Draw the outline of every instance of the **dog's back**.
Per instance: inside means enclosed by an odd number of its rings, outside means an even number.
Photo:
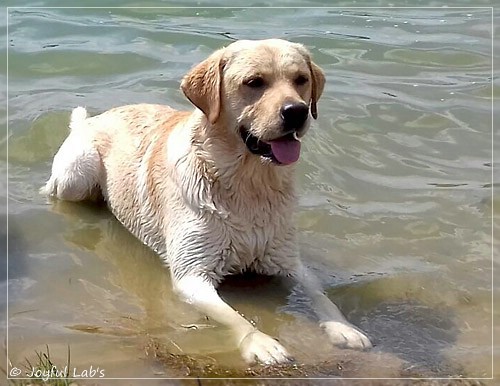
[[[177,111],[167,106],[159,105],[138,104],[114,108],[94,117],[88,117],[84,108],[78,107],[73,111],[70,123],[70,132],[54,159],[51,178],[42,189],[42,193],[62,199],[73,201],[104,199],[117,219],[139,238],[154,250],[158,250],[161,239],[161,203],[156,191],[158,187],[153,175],[158,168],[162,169],[163,178],[168,179],[168,169],[165,164],[166,143],[171,132],[179,122],[187,117],[190,113]]]

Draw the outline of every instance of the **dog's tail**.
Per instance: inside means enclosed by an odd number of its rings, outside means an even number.
[[[79,106],[74,109],[71,114],[70,123],[69,125],[70,129],[74,129],[78,124],[85,120],[88,116],[87,110],[83,107]]]
[[[88,115],[86,109],[80,106],[72,110],[69,126],[69,128],[71,131],[76,129],[83,122],[87,119]],[[57,196],[57,179],[54,173],[54,164],[53,165],[52,170],[52,174],[50,178],[43,187],[39,190],[40,194],[47,196]],[[56,158],[59,153],[61,149],[60,149],[54,159],[55,164]],[[62,148],[64,146],[64,142],[61,147]]]

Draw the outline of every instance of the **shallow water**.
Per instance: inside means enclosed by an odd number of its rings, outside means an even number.
[[[233,39],[279,37],[306,44],[328,79],[319,107],[319,117],[307,137],[298,170],[301,197],[298,218],[302,257],[321,277],[328,295],[338,303],[349,319],[370,334],[376,348],[364,354],[331,348],[309,315],[307,300],[298,291],[289,296],[277,280],[240,279],[224,285],[223,296],[266,332],[278,337],[301,363],[315,364],[334,359],[348,365],[344,376],[391,377],[400,375],[488,377],[492,375],[492,253],[498,250],[498,241],[492,242],[492,215],[498,215],[499,197],[492,190],[492,114],[491,92],[499,90],[498,81],[492,82],[491,9],[353,9],[198,9],[9,9],[8,144],[8,182],[8,281],[0,284],[8,289],[8,357],[18,367],[48,345],[56,363],[65,363],[69,344],[72,364],[80,369],[100,366],[108,377],[160,377],[180,375],[144,351],[149,341],[157,342],[167,352],[212,358],[217,365],[235,368],[243,366],[223,327],[213,325],[177,299],[171,290],[169,275],[155,255],[133,238],[103,207],[47,201],[36,192],[49,175],[52,158],[65,137],[70,109],[83,104],[93,115],[117,105],[142,102],[167,103],[177,108],[192,108],[179,90],[179,82],[187,69]],[[2,140],[2,154],[6,155],[6,139]],[[498,361],[499,345],[493,350]]]

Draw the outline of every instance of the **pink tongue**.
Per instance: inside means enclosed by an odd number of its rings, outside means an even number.
[[[301,143],[295,139],[287,137],[278,139],[270,142],[271,147],[274,157],[281,163],[287,165],[295,162],[299,159],[300,153]]]

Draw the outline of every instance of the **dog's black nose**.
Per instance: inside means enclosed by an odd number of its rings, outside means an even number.
[[[309,111],[308,106],[304,103],[290,103],[282,106],[280,113],[284,123],[284,130],[301,129],[308,117]]]

